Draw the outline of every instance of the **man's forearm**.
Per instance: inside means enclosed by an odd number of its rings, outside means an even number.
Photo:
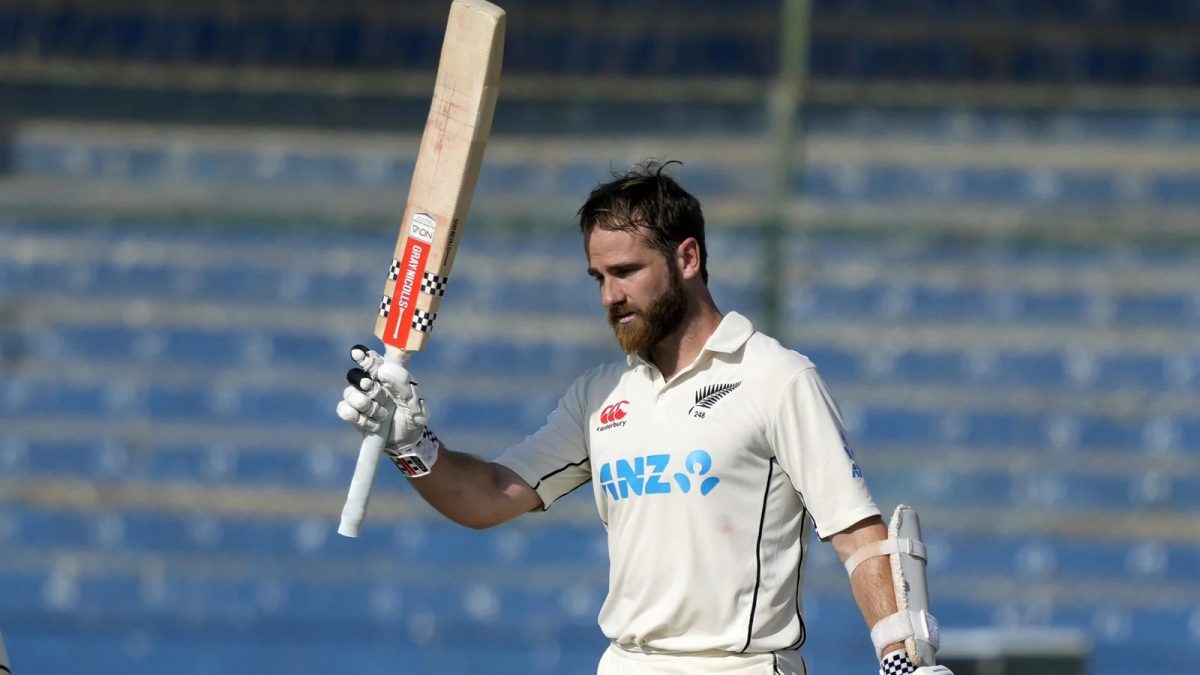
[[[540,505],[540,499],[533,490],[511,471],[504,467],[465,453],[455,452],[441,445],[438,458],[431,472],[423,477],[410,479],[410,483],[425,500],[438,511],[455,522],[471,528],[482,529],[505,522]]]
[[[882,619],[898,611],[894,590],[889,556],[879,556],[864,561],[856,570],[850,580],[853,596],[868,626],[872,627]],[[882,649],[884,654],[904,647],[903,642],[895,642]]]
[[[882,619],[898,611],[895,596],[889,558],[885,556],[876,556],[863,561],[855,570],[850,579],[852,593],[868,627],[873,627]],[[843,563],[863,546],[886,539],[889,533],[880,518],[876,516],[860,522],[833,537],[833,543]],[[905,648],[901,641],[885,646],[883,653]]]

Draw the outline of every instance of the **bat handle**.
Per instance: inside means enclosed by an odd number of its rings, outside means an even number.
[[[351,538],[358,538],[365,517],[375,475],[386,444],[386,436],[390,431],[391,415],[395,405],[389,401],[386,413],[387,426],[381,425],[379,430],[364,437],[337,531],[340,535]],[[389,346],[386,351],[385,359],[403,365],[407,363],[408,353]]]

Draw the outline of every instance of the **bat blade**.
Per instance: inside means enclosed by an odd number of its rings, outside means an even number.
[[[428,120],[424,131],[393,261],[386,282],[374,333],[386,346],[408,352],[421,351],[433,328],[439,306],[450,279],[450,273],[482,163],[496,103],[504,42],[505,15],[502,9],[481,0],[456,0],[452,5]]]
[[[405,361],[409,353],[422,350],[431,332],[444,294],[480,170],[493,119],[501,67],[506,19],[505,11],[483,0],[455,0],[452,4],[437,73],[432,103],[422,139],[398,239],[380,303],[374,333],[385,345],[387,359]],[[386,428],[364,439],[337,533],[357,538],[366,512],[373,480],[385,443]]]

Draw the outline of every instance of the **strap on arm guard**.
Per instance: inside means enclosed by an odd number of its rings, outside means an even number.
[[[870,558],[885,555],[889,556],[898,612],[882,619],[871,628],[871,636],[878,658],[887,645],[903,640],[910,660],[917,667],[935,665],[936,652],[939,646],[939,632],[937,620],[930,614],[926,578],[926,548],[922,541],[919,520],[916,513],[910,506],[898,505],[889,524],[889,539],[864,545],[844,562],[850,576],[861,563]]]

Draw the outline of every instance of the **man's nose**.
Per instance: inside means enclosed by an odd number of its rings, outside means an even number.
[[[622,304],[626,299],[624,292],[620,289],[619,285],[610,281],[605,281],[601,286],[601,299],[602,303],[605,308],[611,308]]]

